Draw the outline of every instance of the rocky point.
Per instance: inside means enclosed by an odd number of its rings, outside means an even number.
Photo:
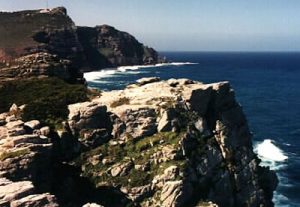
[[[105,92],[90,101],[69,105],[69,116],[60,129],[51,129],[40,124],[37,119],[25,123],[17,117],[16,111],[22,110],[22,107],[13,106],[10,111],[0,115],[0,146],[1,150],[0,161],[1,180],[0,195],[4,204],[15,206],[41,206],[42,201],[50,206],[67,204],[73,206],[124,206],[128,205],[139,206],[162,206],[166,207],[195,206],[247,206],[251,207],[266,206],[273,206],[272,196],[277,184],[277,178],[274,172],[265,167],[260,167],[260,161],[253,151],[250,131],[242,108],[235,99],[234,91],[228,82],[206,84],[186,79],[171,79],[162,81],[157,77],[141,79],[122,90]],[[55,177],[50,169],[56,161],[67,165],[69,169],[75,169],[79,176],[75,179],[74,174],[62,173],[62,178]],[[56,183],[54,179],[59,179],[60,192],[46,188]],[[94,189],[80,194],[69,190],[87,187]],[[85,180],[89,185],[79,184],[76,179]],[[53,159],[53,155],[59,154],[59,159]],[[75,202],[73,198],[80,199],[80,202]],[[61,196],[67,199],[62,202]],[[99,192],[97,194],[87,192]]]

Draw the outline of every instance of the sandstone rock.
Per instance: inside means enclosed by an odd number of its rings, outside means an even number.
[[[123,116],[123,120],[126,126],[126,133],[130,135],[133,138],[140,138],[146,136],[150,136],[154,134],[157,131],[156,114],[155,110],[148,108],[143,108],[135,111],[129,110],[127,110]]]
[[[40,122],[37,120],[34,120],[26,122],[24,124],[25,128],[26,127],[33,131],[34,130],[39,128],[40,126]]]
[[[131,188],[130,191],[127,191],[126,194],[128,194],[129,198],[135,202],[139,202],[143,200],[146,197],[150,195],[153,190],[152,189],[150,184],[147,185],[138,187]]]
[[[20,120],[15,120],[17,121],[12,121],[7,123],[6,126],[8,129],[11,129],[19,127],[23,127],[24,126],[24,122]]]
[[[176,126],[178,129],[178,115],[177,117],[175,109],[171,108],[163,112],[162,116],[159,120],[157,128],[157,131],[160,132],[172,131],[173,128],[175,128],[174,132],[175,130],[176,132]]]
[[[0,114],[0,126],[2,126],[6,124],[6,117],[9,115],[7,113],[4,113]]]
[[[159,77],[150,77],[148,78],[143,78],[139,79],[136,81],[140,86],[145,85],[151,83],[157,82],[161,80],[160,79]]]
[[[84,103],[80,103],[69,105],[69,118],[68,122],[71,130],[74,135],[80,135],[80,132],[85,129],[93,129],[110,128],[111,126],[109,115],[107,112],[107,107],[102,105],[95,102],[82,102]]]
[[[0,199],[5,201],[9,201],[9,202],[26,196],[32,194],[34,190],[34,186],[33,185],[30,181],[12,182],[9,181],[5,179],[1,178],[0,181]]]
[[[56,200],[55,196],[48,194],[50,193],[47,193],[43,194],[38,194],[30,195],[26,197],[20,198],[22,199],[16,200],[11,202],[11,207],[30,207],[34,206],[47,207],[57,207],[59,206]]]
[[[111,175],[114,177],[119,176],[123,176],[127,174],[129,170],[133,167],[133,165],[132,161],[128,161],[128,162],[117,164],[113,166],[112,165],[111,171]]]
[[[187,102],[191,105],[191,109],[197,112],[200,116],[204,116],[206,114],[209,103],[211,99],[213,90],[211,86],[207,85],[203,85],[195,89],[193,89],[189,91],[184,92],[184,97]]]
[[[182,180],[178,180],[180,181],[169,181],[165,183],[162,189],[161,196],[160,195],[161,206],[166,207],[176,207],[183,206],[185,202],[189,200],[192,195],[192,187],[187,185],[188,184],[184,184]]]
[[[40,134],[44,136],[49,136],[50,132],[50,127],[46,126],[41,128],[40,129]]]
[[[82,206],[83,207],[102,207],[104,206],[94,203],[88,203]]]
[[[10,107],[9,112],[12,113],[16,113],[18,110],[18,106],[15,104],[14,104]]]

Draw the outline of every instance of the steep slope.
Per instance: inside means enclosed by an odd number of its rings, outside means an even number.
[[[98,26],[94,28],[86,27],[76,27],[72,19],[68,16],[65,8],[61,7],[48,10],[37,10],[13,12],[0,12],[0,81],[4,81],[31,77],[56,76],[71,82],[82,82],[82,75],[80,70],[84,70],[88,71],[123,65],[154,64],[160,61],[157,53],[154,49],[146,47],[128,33],[119,31],[109,25]]]
[[[67,14],[65,8],[56,8],[51,10],[38,10],[14,12],[10,13],[6,12],[0,12],[0,60],[2,63],[0,66],[0,81],[6,80],[17,79],[40,76],[57,76],[68,81],[74,82],[81,79],[82,75],[79,71],[79,65],[82,54],[82,49],[77,37],[76,28],[73,22]]]
[[[234,207],[273,207],[272,196],[277,184],[277,178],[274,172],[265,167],[260,167],[260,161],[253,151],[250,132],[241,107],[235,100],[234,93],[228,82],[205,84],[185,79],[161,81],[157,78],[148,78],[119,91],[103,92],[101,96],[90,101],[68,105],[69,113],[67,121],[57,131],[43,125],[35,119],[24,123],[18,116],[23,113],[21,107],[13,106],[8,113],[0,114],[0,173],[4,179],[0,179],[0,197],[5,204],[26,203],[30,202],[30,198],[37,198],[35,206],[42,206],[47,204],[55,206],[79,206],[92,202],[106,206],[160,206],[164,207],[207,206]],[[43,205],[37,203],[43,201]]]
[[[13,12],[12,13],[6,12],[1,12],[0,15],[0,61],[13,59],[21,56],[38,52],[45,52],[58,53],[63,58],[71,58],[69,57],[75,53],[71,50],[73,46],[73,50],[78,49],[78,43],[76,39],[76,35],[74,30],[75,26],[72,20],[67,16],[65,8],[58,8],[48,11],[40,10]]]
[[[93,68],[97,69],[105,67],[112,67],[124,65],[133,65],[154,64],[158,62],[158,56],[157,52],[153,49],[145,46],[139,42],[131,35],[125,32],[121,32],[113,27],[106,25],[98,26],[93,28],[89,27],[78,27],[78,33],[79,39],[84,49],[87,65],[86,65],[89,69]]]

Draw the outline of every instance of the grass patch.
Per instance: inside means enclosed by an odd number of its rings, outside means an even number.
[[[23,80],[17,80],[3,83],[0,87],[0,113],[7,111],[12,104],[15,103],[19,106],[25,104],[27,104],[23,112],[22,117],[24,121],[35,119],[39,120],[43,123],[51,126],[55,126],[59,123],[67,118],[69,112],[67,105],[73,103],[87,101],[88,99],[87,94],[87,88],[83,85],[69,84],[60,79],[53,77],[47,78],[39,79],[38,78]]]
[[[115,108],[119,106],[126,105],[128,105],[130,103],[130,99],[126,97],[124,97],[120,98],[120,99],[115,101],[110,104],[110,107]]]
[[[0,156],[0,161],[4,161],[5,159],[19,157],[19,156],[23,156],[30,153],[30,150],[27,148],[23,149],[22,149],[15,151],[7,152],[3,152]]]
[[[126,144],[122,145],[110,146],[109,144],[105,144],[91,151],[84,153],[74,161],[76,166],[80,166],[84,165],[83,176],[88,178],[96,185],[105,183],[116,186],[124,186],[133,187],[145,185],[151,182],[155,175],[161,174],[168,167],[172,165],[177,165],[182,171],[185,167],[186,160],[173,160],[159,164],[150,163],[149,170],[146,172],[132,168],[128,174],[124,176],[119,176],[113,177],[110,173],[110,169],[114,164],[128,161],[129,158],[136,164],[144,165],[151,159],[151,155],[159,151],[161,146],[173,145],[176,148],[183,133],[166,132],[160,133],[138,140],[129,140]],[[104,164],[100,161],[97,165],[87,164],[86,161],[91,156],[100,155],[106,159],[112,160],[110,164]]]

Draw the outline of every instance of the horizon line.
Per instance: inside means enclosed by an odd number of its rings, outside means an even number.
[[[300,50],[256,50],[258,51],[250,50],[157,50],[157,52],[180,52],[193,53],[197,53],[201,52],[206,53],[300,53]]]

